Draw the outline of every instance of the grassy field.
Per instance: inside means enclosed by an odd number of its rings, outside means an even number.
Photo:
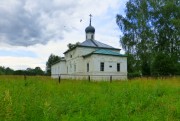
[[[132,81],[112,82],[113,83],[105,82],[92,82],[84,81],[62,80],[60,84],[58,84],[58,80],[54,80],[47,77],[27,77],[27,80],[25,82],[23,77],[19,76],[0,76],[0,121],[68,121],[122,121],[157,121],[180,121],[180,77],[176,77],[160,80],[162,79],[148,79],[144,78],[131,80]]]

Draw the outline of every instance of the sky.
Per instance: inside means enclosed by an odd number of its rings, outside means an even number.
[[[82,42],[85,41],[85,29],[89,24],[89,15],[92,14],[92,24],[95,28],[95,40],[99,41],[112,46],[118,48],[122,49],[120,44],[119,39],[122,34],[118,27],[116,23],[116,15],[118,14],[125,15],[125,8],[127,0],[62,0],[0,0],[0,66],[9,67],[15,70],[30,68],[40,67],[45,71],[47,60],[51,53],[63,57],[63,53],[68,49],[67,44],[70,43]]]

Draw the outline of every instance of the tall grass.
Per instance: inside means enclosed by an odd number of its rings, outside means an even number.
[[[111,83],[107,82],[91,82],[85,81],[62,80],[60,84],[55,80],[48,77],[28,77],[25,82],[24,77],[18,76],[0,76],[0,121],[45,121],[86,121],[84,120],[91,121],[113,121],[111,120],[118,121],[138,120],[146,121],[144,120],[152,121],[157,120],[180,121],[180,78],[178,77],[169,78],[161,80],[162,79],[150,79],[142,78],[136,79],[129,81],[124,81],[120,82],[116,81]]]

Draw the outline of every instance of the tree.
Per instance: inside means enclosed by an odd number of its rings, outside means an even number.
[[[25,70],[18,70],[14,71],[14,70],[8,67],[7,68],[5,67],[0,66],[0,75],[44,75],[44,71],[39,67],[35,67],[34,69],[32,68],[28,68]]]
[[[166,53],[168,58],[174,63],[178,63],[178,60],[180,60],[180,31],[179,27],[180,23],[180,2],[177,0],[158,0],[160,1],[149,0],[145,1],[141,0],[129,0],[126,5],[126,16],[118,15],[116,21],[120,29],[123,33],[123,35],[120,39],[120,43],[121,43],[123,48],[127,54],[132,60],[128,62],[128,72],[133,72],[140,71],[144,75],[150,75],[152,71],[152,66],[155,61],[155,57],[158,57],[159,53]],[[154,66],[157,68],[159,67]]]
[[[5,67],[0,66],[0,75],[4,75],[5,73]]]
[[[44,73],[40,67],[35,67],[34,69],[32,68],[28,68],[25,70],[25,74],[28,75],[44,75]]]
[[[164,4],[161,4],[162,2],[156,3],[152,2],[153,4],[152,6],[154,10],[153,15],[153,21],[152,21],[154,28],[155,38],[155,42],[156,44],[154,48],[155,54],[155,60],[152,65],[157,65],[155,64],[159,62],[166,64],[155,68],[160,71],[157,72],[162,73],[162,72],[165,73],[164,71],[166,70],[168,74],[175,74],[178,69],[178,65],[180,58],[180,3],[178,0],[174,0],[170,1],[166,0]],[[162,68],[162,70],[157,69],[159,68]],[[159,60],[156,59],[158,58]]]
[[[5,74],[8,75],[13,75],[14,74],[14,70],[8,67],[6,68],[5,69]]]
[[[66,46],[70,49],[72,48],[75,47],[80,44],[80,42],[76,42],[75,44],[70,43]]]
[[[23,70],[16,70],[15,72],[14,70],[14,75],[25,75],[27,73]]]
[[[5,67],[0,66],[0,75],[13,75],[14,74],[14,70],[8,67],[7,68]]]
[[[39,67],[35,67],[34,71],[36,75],[44,75],[44,74],[43,70]]]
[[[47,75],[50,75],[51,73],[51,65],[59,61],[60,61],[61,58],[60,57],[53,54],[52,53],[49,57],[47,62],[46,63],[46,67]]]
[[[25,75],[35,75],[34,69],[32,68],[26,68],[28,69],[24,70]]]
[[[148,12],[148,2],[146,1],[133,0],[129,0],[127,3],[126,8],[127,6],[126,13],[126,17],[120,16],[122,15],[117,15],[117,23],[124,35],[125,36],[121,37],[120,41],[128,55],[133,55],[133,59],[136,61],[140,61],[140,63],[138,63],[134,62],[136,69],[141,69],[135,71],[143,71],[141,72],[145,75],[149,75],[150,73],[150,64],[152,43],[151,39],[153,36],[151,28],[150,20],[150,16]],[[129,64],[133,64],[132,63],[128,63],[128,65],[130,66]]]
[[[152,71],[153,75],[165,75],[163,76],[167,75],[171,75],[174,74],[177,70],[175,68],[176,65],[175,64],[171,59],[169,56],[169,55],[163,53],[159,53],[155,56],[154,61],[152,65]]]

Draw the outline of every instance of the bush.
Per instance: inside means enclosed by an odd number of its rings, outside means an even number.
[[[136,72],[132,73],[128,73],[128,77],[129,79],[137,77],[141,77],[143,75],[139,72]]]

